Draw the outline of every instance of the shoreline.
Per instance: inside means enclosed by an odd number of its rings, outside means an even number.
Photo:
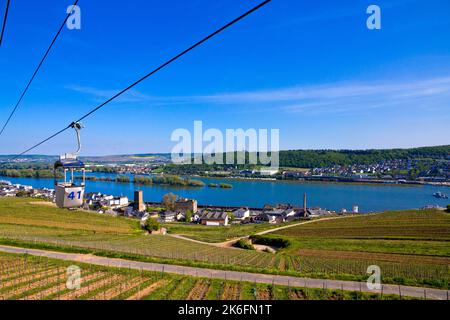
[[[440,182],[401,180],[365,179],[358,179],[336,176],[318,176],[304,177],[296,179],[269,177],[265,177],[231,176],[216,176],[192,174],[193,175],[185,175],[181,174],[175,175],[160,173],[142,173],[120,172],[115,172],[87,171],[88,174],[85,179],[100,182],[131,183],[140,186],[150,186],[154,185],[178,187],[199,188],[209,187],[209,185],[170,184],[160,183],[140,183],[133,180],[127,181],[116,181],[117,178],[123,176],[130,177],[155,177],[176,176],[186,180],[200,179],[232,181],[255,182],[285,182],[301,184],[330,184],[380,186],[395,186],[418,187],[425,186],[446,187],[450,187],[450,181]],[[44,177],[40,178],[34,177],[0,176],[0,179],[8,178],[19,179],[53,179],[53,177]],[[97,177],[96,175],[111,175],[115,178],[105,177]]]
[[[216,207],[233,208],[248,207],[259,209],[268,204],[274,205],[278,204],[289,203],[297,207],[301,207],[300,199],[305,192],[313,199],[310,208],[325,208],[332,211],[339,212],[343,209],[349,210],[355,205],[359,206],[361,213],[369,213],[393,210],[412,209],[419,209],[427,207],[444,207],[449,204],[444,200],[431,197],[434,192],[440,191],[437,186],[421,184],[412,185],[404,184],[383,184],[349,183],[330,181],[312,181],[282,180],[270,181],[238,178],[228,179],[222,178],[200,177],[207,184],[203,187],[194,187],[163,185],[137,185],[131,182],[122,182],[97,180],[92,182],[89,192],[99,192],[114,195],[125,195],[132,198],[134,189],[147,189],[149,196],[145,196],[145,201],[149,203],[159,202],[164,193],[172,192],[186,198],[197,199],[202,207]],[[14,184],[28,185],[37,188],[53,188],[53,179],[45,178],[20,178],[0,176],[0,180],[7,180]],[[386,194],[390,186],[394,194],[398,194],[406,200],[397,200],[393,203],[386,203],[382,205],[373,205],[372,198],[364,197],[366,193],[374,196],[378,193]],[[218,180],[231,182],[235,181],[234,188],[229,189],[209,188],[208,181],[218,184]],[[354,199],[347,202],[347,197],[334,199],[332,194],[328,195],[328,190],[342,192],[341,196],[348,194],[355,194]],[[424,195],[419,202],[404,196],[408,189],[414,194]],[[243,192],[253,192],[249,197],[242,197]],[[269,197],[260,198],[262,191],[267,192]],[[112,178],[116,173],[107,173],[106,177]],[[290,195],[285,192],[289,192],[293,188]],[[426,192],[427,188],[434,188]],[[274,191],[281,191],[280,195]]]

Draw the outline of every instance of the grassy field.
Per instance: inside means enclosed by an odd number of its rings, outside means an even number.
[[[271,237],[281,237],[290,241],[291,245],[279,251],[287,255],[320,260],[324,258],[331,259],[341,259],[357,261],[371,261],[382,266],[381,262],[397,263],[409,268],[409,278],[418,272],[431,273],[435,272],[434,267],[441,265],[447,271],[442,274],[441,280],[448,283],[450,271],[450,214],[435,210],[409,210],[411,211],[393,212],[333,220],[319,221],[313,224],[296,226],[291,228],[274,232]],[[419,271],[418,265],[429,265],[430,269]],[[389,272],[382,269],[383,273]]]
[[[0,199],[0,244],[64,251],[88,253],[92,254],[153,262],[252,272],[330,279],[355,280],[365,280],[368,276],[366,272],[368,266],[375,264],[383,269],[383,282],[390,283],[445,288],[449,288],[450,279],[448,249],[448,243],[443,232],[439,232],[439,240],[429,240],[429,235],[420,240],[409,235],[408,240],[378,238],[342,238],[331,221],[323,221],[282,231],[277,236],[292,238],[292,246],[282,250],[276,254],[227,248],[220,248],[165,236],[150,236],[139,230],[136,221],[127,219],[73,211],[60,210],[41,203],[37,204],[28,199]],[[345,219],[345,224],[352,223],[361,224],[360,217]],[[210,233],[223,233],[223,228],[208,228]],[[327,230],[331,230],[337,237],[327,236]],[[446,225],[441,221],[437,229]],[[342,219],[335,222],[344,223]],[[358,237],[362,232],[358,229]]]
[[[165,273],[140,271],[97,266],[24,255],[0,254],[0,300],[329,300],[362,300],[397,299],[401,297],[334,290],[306,289],[290,287],[266,285],[243,282],[223,281],[210,279],[179,276]],[[75,265],[81,269],[81,287],[75,290],[68,289],[67,284],[68,279],[67,267]]]
[[[291,228],[274,232],[273,234],[290,240],[292,245],[283,252],[303,255],[311,251],[338,252],[340,254],[351,255],[347,252],[360,253],[372,253],[372,256],[384,256],[393,255],[393,257],[402,256],[406,259],[417,259],[423,257],[419,260],[449,263],[450,251],[450,214],[435,210],[428,210],[424,211],[413,211],[391,212],[373,215],[353,217],[348,219],[324,220],[312,224],[295,226]]]
[[[128,219],[119,219],[109,216],[101,216],[79,211],[70,211],[57,208],[48,203],[34,199],[12,198],[4,198],[0,200],[0,212],[2,224],[17,225],[28,225],[71,230],[80,230],[105,233],[134,233],[139,232],[139,224],[136,220]]]
[[[362,215],[348,219],[340,219],[324,221],[313,224],[300,226],[276,232],[279,234],[297,237],[333,238],[356,239],[386,239],[448,241],[450,240],[450,215],[444,212],[435,210],[409,210],[411,211],[389,212],[381,214],[366,215]]]

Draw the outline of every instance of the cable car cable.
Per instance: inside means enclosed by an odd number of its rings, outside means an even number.
[[[8,16],[10,1],[11,0],[6,0],[6,5],[4,17],[2,25],[2,28],[0,36],[0,46],[1,46],[4,35],[6,24]]]
[[[0,132],[0,136],[1,136],[17,110],[21,102],[31,85],[38,72],[43,64],[49,53],[63,29],[68,19],[72,13],[73,9],[77,4],[80,0],[76,0],[72,7],[72,9],[66,17],[64,21],[60,27],[58,31],[54,37],[50,45],[41,60],[25,88],[15,106],[12,110],[7,120],[3,126]]]
[[[54,134],[44,140],[29,148],[25,151],[11,159],[12,160],[16,159],[41,145],[57,136],[70,128],[72,128],[74,124],[80,122],[94,113],[135,86],[156,73],[173,62],[177,60],[186,54],[210,39],[241,20],[270,2],[272,0],[266,0],[237,18],[222,27],[201,40],[182,52],[177,55],[143,77],[138,80],[109,99],[80,118]]]

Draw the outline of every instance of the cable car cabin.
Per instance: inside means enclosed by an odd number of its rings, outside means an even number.
[[[86,178],[85,177],[85,167],[84,163],[76,159],[68,159],[62,158],[54,164],[54,169],[55,183],[56,205],[60,208],[77,208],[82,207],[84,201],[85,185]],[[57,182],[57,173],[63,171],[64,175],[64,182]],[[80,172],[82,176],[78,175],[75,174]]]

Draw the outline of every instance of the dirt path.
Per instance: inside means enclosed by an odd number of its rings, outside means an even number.
[[[189,294],[187,298],[187,300],[192,300],[199,301],[204,300],[205,297],[210,287],[210,284],[204,280],[199,280]]]
[[[370,290],[365,282],[348,281],[321,279],[302,278],[290,276],[286,276],[230,271],[173,265],[168,265],[118,259],[95,256],[90,256],[33,249],[20,248],[0,245],[0,252],[16,254],[24,254],[68,261],[77,262],[82,262],[96,265],[158,272],[162,272],[187,276],[214,279],[251,282],[303,288],[314,288],[318,289],[325,288],[337,290],[353,291],[357,291],[369,293],[382,293],[386,295],[391,294],[420,298],[424,298],[425,294],[428,299],[443,300],[447,300],[449,296],[449,292],[444,290],[429,288],[393,285],[383,284],[381,290]]]
[[[173,234],[166,234],[169,236],[179,239],[188,241],[199,244],[206,245],[223,248],[233,248],[233,245],[238,241],[242,239],[246,239],[250,237],[250,235],[244,236],[223,242],[219,243],[215,243],[205,242],[189,238],[181,235]],[[333,217],[325,218],[314,220],[307,221],[280,227],[267,230],[256,233],[253,235],[263,235],[271,233],[278,231],[287,229],[303,225],[314,223],[321,221],[326,221],[330,220],[350,218],[355,216],[345,216],[341,217]]]

